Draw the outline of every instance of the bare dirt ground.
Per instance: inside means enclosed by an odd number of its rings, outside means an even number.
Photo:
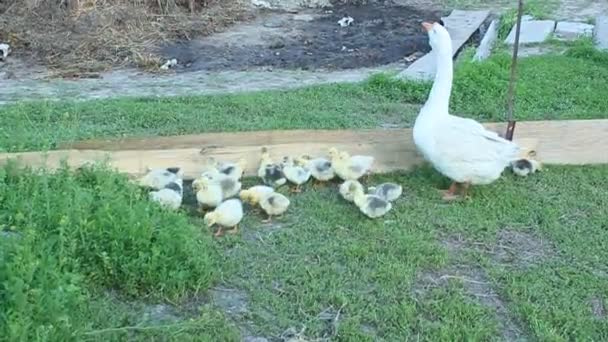
[[[565,20],[584,21],[601,13],[608,15],[608,0],[561,0],[561,3],[558,9],[554,15],[555,18],[559,20]]]
[[[0,105],[35,99],[62,100],[85,100],[118,97],[148,97],[187,96],[221,94],[262,90],[277,90],[331,83],[349,83],[360,82],[377,72],[395,72],[403,68],[398,64],[378,67],[331,71],[299,71],[295,70],[259,71],[226,71],[214,72],[200,71],[174,74],[158,75],[131,70],[117,70],[105,73],[98,78],[80,79],[47,79],[45,71],[40,71],[37,78],[29,78],[2,80],[0,84]]]
[[[335,6],[326,10],[309,10],[293,13],[262,12],[254,21],[238,25],[226,32],[201,39],[180,42],[166,46],[160,52],[166,59],[175,58],[180,62],[181,70],[205,70],[248,69],[258,67],[311,70],[316,69],[346,69],[377,66],[402,61],[406,57],[416,53],[425,53],[430,51],[426,36],[419,26],[421,22],[427,20],[437,20],[448,13],[405,6],[388,6],[376,4],[368,4],[359,6],[345,5]],[[352,17],[355,21],[347,27],[338,26],[338,20],[348,16]]]
[[[290,10],[230,9],[237,23],[226,29],[226,19],[220,19],[222,24],[203,24],[186,16],[192,25],[212,25],[209,29],[192,27],[191,32],[164,19],[151,26],[160,32],[165,25],[174,32],[156,37],[147,37],[142,32],[148,27],[142,22],[154,19],[154,15],[146,12],[139,18],[132,18],[129,28],[119,27],[125,22],[108,14],[108,27],[119,25],[113,31],[127,32],[110,34],[102,30],[107,37],[94,38],[100,33],[94,30],[85,36],[80,32],[87,22],[101,22],[96,13],[114,12],[121,8],[103,8],[69,16],[65,11],[58,11],[68,23],[58,24],[44,37],[42,28],[28,29],[16,24],[0,30],[0,41],[11,43],[13,53],[7,62],[0,64],[0,78],[5,79],[54,78],[98,78],[107,73],[110,66],[113,70],[136,67],[142,70],[157,70],[168,59],[177,58],[177,71],[266,70],[270,68],[311,70],[322,69],[348,69],[379,66],[401,61],[415,53],[422,54],[431,50],[419,25],[423,20],[436,20],[449,12],[428,6],[406,6],[371,2],[363,5],[337,5],[324,8]],[[0,22],[11,22],[13,5],[4,11],[0,8]],[[354,23],[342,28],[337,22],[345,16],[354,17]],[[57,46],[46,45],[48,40],[57,41]],[[138,37],[125,38],[129,30]],[[244,1],[231,0],[231,3],[242,3],[246,6]],[[201,20],[212,15],[207,13]],[[219,9],[210,8],[211,13]],[[221,30],[215,33],[209,33],[213,30]],[[17,35],[16,30],[24,30]],[[51,20],[45,17],[39,20]]]
[[[44,65],[63,74],[104,71],[111,67],[124,66],[134,66],[147,69],[153,64],[158,64],[157,57],[149,53],[150,49],[164,42],[195,36],[204,36],[224,30],[237,22],[250,19],[247,0],[141,0],[137,1],[119,0],[72,0],[50,1],[26,0],[2,0],[0,4],[0,41],[10,44],[13,49],[13,56],[32,64]]]
[[[448,0],[431,2],[416,0],[396,0],[392,1],[333,1],[334,6],[322,8],[299,8],[291,2],[270,1],[276,3],[292,5],[276,10],[249,8],[246,15],[239,11],[241,20],[220,32],[197,38],[180,29],[173,39],[162,39],[150,47],[151,55],[137,62],[156,69],[167,59],[176,58],[179,63],[175,69],[161,73],[150,73],[121,62],[110,70],[92,72],[76,68],[55,69],[30,58],[36,48],[35,44],[18,43],[6,62],[0,62],[0,104],[33,98],[60,99],[89,99],[122,96],[158,96],[195,95],[278,89],[337,82],[358,82],[379,71],[396,72],[406,68],[415,58],[430,50],[418,25],[423,20],[435,20],[455,8],[488,8],[497,13],[504,11],[507,5],[504,1],[488,2],[473,0]],[[574,0],[563,0],[553,16],[560,19],[585,20],[601,13],[608,13],[608,1]],[[345,16],[350,16],[355,20],[349,27],[340,27],[337,22]],[[208,32],[200,28],[193,28],[193,32]],[[329,1],[316,1],[325,5]],[[351,3],[364,3],[357,7]],[[92,15],[89,11],[85,19]],[[4,39],[1,30],[0,39]]]
[[[508,268],[523,269],[539,265],[554,257],[556,253],[549,241],[532,233],[517,231],[506,228],[497,234],[495,243],[489,244],[465,240],[458,236],[445,236],[440,239],[441,243],[446,249],[455,262],[442,269],[423,272],[418,276],[418,280],[414,288],[414,292],[417,297],[422,298],[433,288],[447,286],[449,281],[461,281],[469,296],[484,306],[494,311],[500,326],[503,341],[526,341],[530,339],[522,325],[510,311],[508,302],[501,297],[500,289],[494,288],[492,281],[485,270],[478,265],[457,262],[464,253],[473,251],[482,253],[490,257],[492,264]]]
[[[26,98],[66,99],[71,98],[87,99],[121,96],[162,96],[225,93],[253,90],[278,89],[333,82],[358,82],[379,71],[399,71],[417,58],[430,50],[419,24],[424,20],[436,20],[447,13],[434,6],[415,7],[372,2],[361,6],[342,5],[338,4],[329,8],[272,11],[255,9],[253,19],[239,23],[224,31],[201,38],[186,39],[164,44],[153,50],[167,59],[174,58],[178,60],[177,68],[161,73],[151,73],[131,68],[120,67],[104,72],[65,72],[34,63],[18,50],[5,62],[0,64],[0,104],[13,102]],[[337,21],[345,16],[353,16],[354,22],[347,27],[341,27]],[[64,76],[80,76],[72,79]]]

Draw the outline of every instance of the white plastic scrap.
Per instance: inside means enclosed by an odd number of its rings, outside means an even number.
[[[177,65],[177,60],[175,59],[170,59],[172,60],[168,60],[165,64],[160,67],[163,70],[168,70],[168,69],[173,67]]]
[[[354,22],[354,19],[352,17],[348,16],[346,17],[344,17],[338,21],[338,24],[342,27],[346,27],[350,25]]]
[[[261,0],[252,0],[251,3],[255,6],[261,8],[270,9],[272,8],[271,4],[267,1]]]
[[[4,61],[7,57],[11,51],[10,47],[8,44],[4,43],[0,43],[0,52],[1,52],[0,56],[0,60]]]

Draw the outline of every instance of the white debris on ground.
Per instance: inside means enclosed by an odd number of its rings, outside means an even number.
[[[169,60],[164,64],[160,67],[160,69],[165,70],[167,70],[176,66],[177,65],[177,61],[176,59],[172,59],[170,60]]]
[[[251,0],[252,5],[253,5],[256,7],[268,9],[270,9],[272,8],[271,4],[267,1],[261,0]]]
[[[404,57],[404,61],[408,63],[410,63],[414,62],[418,59],[425,55],[424,53],[420,51],[416,51],[408,56]]]
[[[354,21],[353,17],[347,16],[339,20],[338,23],[341,27],[346,27],[351,25]]]
[[[522,21],[530,21],[536,19],[533,16],[529,15],[523,15],[522,17]]]
[[[6,60],[6,59],[11,51],[10,46],[9,44],[4,43],[0,43],[0,60],[2,61]]]
[[[305,8],[328,8],[333,6],[330,0],[250,0],[250,3],[255,7],[262,9],[275,10],[293,12],[297,12]]]
[[[519,43],[523,45],[526,44],[536,44],[545,42],[553,33],[556,25],[556,22],[552,20],[529,20],[523,21],[522,19]],[[505,44],[514,45],[515,37],[516,25],[514,25],[505,41]]]
[[[464,45],[486,20],[490,14],[488,10],[476,11],[471,11],[453,10],[449,16],[442,19],[446,27],[450,32],[452,40],[454,54]],[[430,52],[423,56],[416,58],[407,58],[414,62],[405,69],[396,76],[399,79],[408,79],[422,81],[432,80],[436,72],[436,63],[434,53]]]
[[[477,51],[473,59],[475,61],[481,61],[487,59],[490,55],[493,47],[498,36],[498,28],[500,25],[500,20],[495,18],[491,23],[477,49]]]
[[[567,40],[574,40],[585,37],[591,37],[594,29],[594,25],[589,24],[585,23],[575,22],[567,22],[558,22],[555,31],[555,35],[558,39]]]
[[[594,39],[596,46],[599,50],[608,50],[608,16],[598,16],[595,21]]]
[[[583,22],[575,21],[570,21],[536,20],[533,16],[526,15],[522,17],[522,23],[520,35],[520,44],[519,57],[525,57],[543,55],[551,53],[562,53],[567,49],[550,44],[542,44],[552,37],[564,41],[571,41],[583,38],[589,38],[593,37],[597,49],[604,49],[608,50],[608,16],[600,16],[596,18],[595,25]],[[497,35],[496,29],[498,22],[496,19],[490,26],[479,46],[473,60],[480,61],[488,58]],[[505,42],[510,45],[514,45],[516,26],[514,24]]]

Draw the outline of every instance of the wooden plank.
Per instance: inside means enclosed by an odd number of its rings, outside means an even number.
[[[608,49],[608,15],[601,15],[596,18],[595,22],[594,35],[594,39],[595,45],[597,49],[607,51]]]
[[[192,179],[200,174],[204,162],[209,155],[222,160],[237,160],[244,157],[247,161],[246,174],[253,175],[257,169],[261,146],[267,146],[277,159],[285,155],[299,155],[304,153],[312,155],[325,155],[331,145],[355,154],[368,154],[377,157],[374,171],[378,173],[409,169],[424,162],[413,144],[411,129],[357,131],[278,131],[231,133],[219,133],[169,137],[91,141],[78,143],[71,146],[87,149],[73,149],[44,152],[0,153],[0,165],[12,158],[23,164],[36,167],[44,166],[55,169],[64,158],[71,167],[78,167],[90,163],[107,160],[117,170],[136,176],[144,174],[147,167],[165,167],[180,166],[185,170],[185,179]],[[608,144],[608,120],[576,120],[572,121],[545,121],[517,122],[514,140],[528,150],[535,151],[539,160],[551,164],[571,164],[575,165],[608,163],[608,155],[605,151]],[[505,123],[487,123],[486,128],[503,132]]]
[[[486,19],[489,15],[489,11],[473,11],[453,10],[449,16],[443,19],[446,28],[449,32],[452,39],[453,56],[460,50],[460,49],[470,38],[473,34]],[[431,80],[434,76],[436,72],[436,64],[435,55],[432,51],[429,53],[417,60],[397,76],[399,78],[404,78],[418,80]]]
[[[518,122],[515,131],[516,139],[533,138],[538,140],[536,150],[538,159],[548,164],[576,165],[597,164],[608,164],[608,156],[606,149],[608,142],[608,119],[597,119],[595,120],[574,120]]]
[[[228,133],[211,133],[187,135],[143,138],[123,138],[97,139],[61,144],[59,149],[76,149],[109,150],[113,151],[120,150],[176,149],[197,147],[209,149],[224,146],[231,146],[238,142],[238,146],[257,146],[283,144],[300,144],[309,143],[319,135],[325,144],[334,143],[338,144],[350,141],[364,140],[369,143],[378,144],[391,141],[390,135],[378,134],[379,130],[362,130],[358,131],[340,130],[277,130],[275,131],[263,131]]]
[[[475,55],[473,59],[475,61],[481,61],[486,59],[490,57],[494,44],[498,36],[498,28],[500,24],[500,19],[496,19],[491,22],[488,28],[478,47]]]
[[[526,44],[539,44],[544,42],[554,33],[556,22],[552,20],[522,20],[521,27],[519,44],[523,45]],[[516,24],[511,30],[504,42],[510,45],[515,45],[516,28]]]
[[[10,158],[20,158],[24,165],[38,166],[46,165],[51,168],[59,166],[61,160],[67,158],[69,166],[74,167],[100,160],[107,156],[111,165],[121,171],[134,175],[142,175],[148,167],[163,167],[180,166],[185,170],[184,178],[190,179],[200,174],[204,162],[209,155],[221,160],[237,160],[244,157],[247,161],[246,174],[255,174],[259,161],[261,146],[268,146],[273,156],[277,158],[287,155],[298,155],[306,153],[312,155],[325,155],[329,147],[333,146],[354,152],[375,155],[378,161],[378,172],[391,171],[410,167],[419,162],[410,134],[405,136],[403,131],[331,132],[317,132],[313,135],[308,131],[293,131],[274,134],[268,132],[229,134],[230,138],[225,137],[211,140],[205,135],[199,135],[201,144],[186,146],[195,137],[188,137],[180,142],[180,137],[174,138],[177,148],[165,149],[148,149],[146,143],[136,142],[135,147],[145,149],[109,150],[64,150],[47,152],[46,161],[43,153],[31,152],[8,154],[0,154],[0,165]],[[405,159],[397,157],[404,155]],[[290,136],[294,140],[287,140]],[[150,143],[155,139],[149,139]]]

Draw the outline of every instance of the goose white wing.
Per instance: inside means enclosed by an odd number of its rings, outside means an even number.
[[[490,131],[486,129],[479,123],[472,119],[450,116],[450,120],[447,120],[438,127],[441,132],[436,135],[436,141],[437,147],[447,155],[449,155],[449,159],[472,163],[479,162],[495,162],[501,160],[508,162],[516,158],[520,148],[516,144],[501,137],[495,132]]]

